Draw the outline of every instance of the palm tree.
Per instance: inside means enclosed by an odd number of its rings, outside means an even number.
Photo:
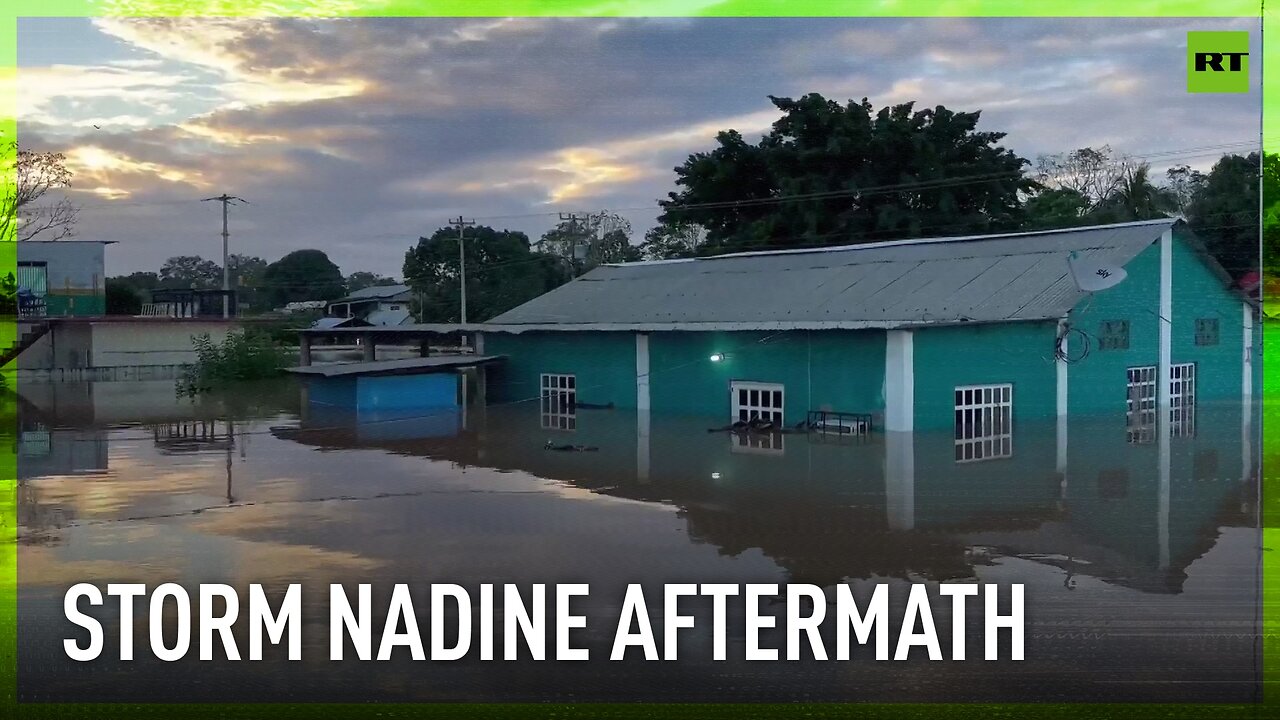
[[[1150,178],[1150,166],[1146,163],[1137,163],[1124,168],[1122,177],[1118,185],[1098,206],[1098,213],[1105,216],[1108,222],[1124,222],[1162,218],[1168,216],[1177,209],[1178,203],[1176,195],[1171,190],[1154,185]]]

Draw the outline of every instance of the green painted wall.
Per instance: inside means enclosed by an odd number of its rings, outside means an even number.
[[[1172,341],[1174,363],[1197,362],[1197,394],[1201,400],[1238,399],[1242,391],[1243,329],[1243,299],[1224,286],[1222,280],[1201,261],[1195,249],[1183,242],[1175,242],[1173,250],[1174,286]],[[1195,346],[1195,322],[1197,318],[1217,318],[1219,327],[1219,341],[1217,345]]]
[[[548,333],[527,333],[516,335],[489,333],[485,335],[485,353],[508,356],[506,360],[488,371],[488,401],[508,403],[527,400],[534,404],[540,396],[540,374],[545,373],[570,374],[576,377],[578,403],[605,405],[613,402],[619,408],[634,408],[636,399],[635,358],[635,337],[630,333],[585,332],[581,333],[552,332]]]
[[[95,294],[89,294],[81,293],[69,295],[51,291],[45,296],[46,308],[46,315],[50,317],[95,317],[105,315],[105,295],[101,293]]]
[[[1127,403],[1127,368],[1159,364],[1159,332],[1160,252],[1158,244],[1154,244],[1125,266],[1128,277],[1117,286],[1085,298],[1070,314],[1072,327],[1089,335],[1088,355],[1069,366],[1069,406],[1071,414],[1118,414],[1122,423]],[[1129,349],[1099,349],[1100,326],[1104,321],[1129,320]],[[1080,335],[1073,332],[1070,338],[1069,356],[1077,359],[1083,350]],[[1175,294],[1181,286],[1175,282]]]
[[[1022,420],[1049,417],[1056,415],[1056,372],[1053,355],[1056,321],[1028,323],[943,327],[916,332],[913,343],[915,366],[915,427],[918,431],[954,427],[954,391],[957,386],[1012,383],[1013,387],[1013,425],[1016,434]]]
[[[785,389],[785,422],[791,426],[804,420],[809,410],[825,409],[845,412],[878,413],[884,409],[883,382],[885,335],[879,331],[790,331],[786,332],[680,333],[650,333],[650,384],[651,408],[663,412],[731,418],[730,381],[781,383]],[[727,355],[722,362],[709,361],[714,352]]]
[[[1085,299],[1071,314],[1072,326],[1087,333],[1091,339],[1089,356],[1070,366],[1069,405],[1072,414],[1124,414],[1126,406],[1127,368],[1159,364],[1159,302],[1160,248],[1155,243],[1126,266],[1128,278],[1118,286]],[[1172,363],[1197,362],[1197,391],[1199,399],[1239,399],[1242,385],[1243,333],[1242,298],[1224,286],[1223,282],[1204,262],[1197,251],[1182,238],[1175,237],[1172,261],[1173,276]],[[1127,319],[1130,324],[1130,341],[1128,350],[1100,350],[1098,340],[1101,322]],[[1219,318],[1219,345],[1198,347],[1194,343],[1196,318]],[[1070,350],[1074,357],[1079,351],[1078,344]],[[1073,335],[1071,342],[1078,343],[1078,335]]]

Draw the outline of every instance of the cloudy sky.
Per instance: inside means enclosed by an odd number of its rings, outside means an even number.
[[[167,256],[193,253],[220,260],[220,208],[199,199],[226,192],[252,202],[232,210],[232,250],[273,260],[293,249],[323,248],[344,272],[367,270],[399,276],[405,248],[458,214],[539,237],[562,213],[610,209],[632,220],[637,241],[656,216],[656,200],[674,188],[672,169],[691,152],[710,148],[716,131],[732,127],[754,139],[777,117],[766,97],[818,92],[841,101],[867,97],[877,106],[908,101],[983,112],[980,129],[1008,132],[1004,144],[1025,157],[1103,144],[1150,160],[1157,169],[1182,162],[1206,168],[1223,150],[1247,151],[1256,146],[1260,95],[1190,95],[1184,90],[1187,29],[1250,29],[1257,58],[1257,21],[920,19],[513,19],[457,20],[20,19],[19,29],[20,138],[27,147],[65,151],[76,175],[73,195],[82,206],[78,237],[118,241],[108,252],[109,274],[157,269]]]

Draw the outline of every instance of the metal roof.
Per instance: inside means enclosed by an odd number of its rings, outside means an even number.
[[[1180,221],[1167,219],[1062,230],[982,236],[921,239],[813,249],[746,253],[691,259],[601,266],[575,280],[507,312],[477,328],[497,331],[562,330],[885,328],[941,324],[1032,320],[1062,317],[1084,297],[1069,275],[1068,256],[1072,252],[1123,267]]]
[[[381,299],[394,297],[400,295],[410,292],[410,288],[406,285],[400,284],[393,285],[371,286],[354,291],[339,300],[331,301],[331,304],[336,303],[344,303],[348,301]]]
[[[425,357],[365,362],[337,363],[297,367],[286,369],[290,373],[327,377],[409,374],[424,374],[496,362],[506,357],[499,355],[490,356],[470,355],[441,355]]]

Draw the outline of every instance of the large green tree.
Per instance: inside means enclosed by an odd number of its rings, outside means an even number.
[[[714,150],[693,154],[676,171],[679,190],[668,195],[660,221],[665,225],[696,224],[707,229],[706,251],[833,244],[927,235],[947,235],[1018,228],[1022,219],[1020,195],[1037,187],[1023,172],[1029,162],[999,144],[1005,133],[977,131],[980,112],[956,112],[941,106],[917,111],[911,102],[877,110],[866,100],[841,104],[813,93],[797,99],[770,97],[783,115],[761,141],[751,145],[734,129],[720,132]]]
[[[1259,267],[1259,197],[1259,156],[1255,153],[1246,156],[1227,155],[1219,159],[1199,184],[1186,209],[1187,221],[1209,250],[1229,272],[1237,276]],[[1274,157],[1269,162],[1274,165]]]
[[[338,266],[332,262],[323,251],[312,249],[296,250],[268,265],[262,273],[262,288],[274,308],[291,302],[336,299],[344,295],[344,278]]]
[[[168,258],[161,267],[159,273],[159,286],[163,288],[200,289],[215,289],[221,287],[222,273],[220,265],[199,256],[188,255]]]
[[[531,252],[528,237],[523,233],[478,226],[466,230],[465,240],[468,322],[486,321],[553,288],[567,280],[568,270],[562,258],[549,254]],[[420,238],[417,244],[406,253],[403,271],[406,281],[424,301],[418,318],[424,322],[456,322],[460,320],[459,262],[457,231],[452,228],[440,228],[428,238]]]
[[[588,213],[580,219],[562,221],[542,235],[537,245],[539,251],[557,256],[574,269],[575,274],[581,274],[601,264],[638,261],[642,258],[641,249],[630,242],[632,230],[630,222],[618,214],[607,211]]]
[[[356,271],[347,276],[345,280],[346,290],[349,293],[370,287],[395,285],[400,284],[395,278],[387,277],[374,272],[366,271]]]

